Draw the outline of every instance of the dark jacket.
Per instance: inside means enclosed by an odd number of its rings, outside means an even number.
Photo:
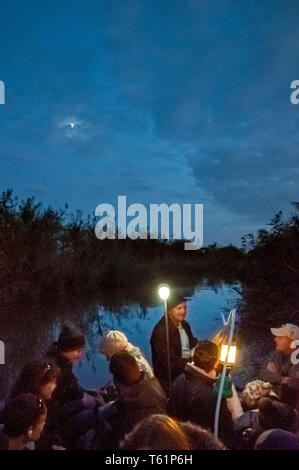
[[[47,357],[54,363],[58,370],[58,382],[57,387],[53,395],[53,400],[61,405],[71,401],[83,399],[84,390],[78,383],[78,381],[72,370],[72,365],[60,352],[55,342],[49,351],[48,350]]]
[[[278,351],[274,351],[268,359],[267,363],[264,368],[261,369],[259,375],[259,379],[272,383],[274,386],[274,391],[278,394],[282,401],[286,402],[298,409],[299,391],[299,364],[295,365],[291,363],[291,355],[283,355]],[[272,361],[276,366],[278,372],[272,372],[267,370],[267,364]],[[288,384],[281,384],[281,378],[286,377],[290,378]]]
[[[60,434],[61,432],[59,423],[58,418],[58,413],[57,406],[55,402],[51,400],[49,400],[46,405],[47,405],[47,421],[39,440],[36,443],[35,448],[38,450],[52,450],[53,445],[59,446],[63,446],[63,442]]]
[[[155,376],[156,376],[165,390],[167,390],[168,380],[168,366],[166,348],[166,326],[165,317],[163,316],[154,328],[150,341],[152,350],[152,362]],[[171,376],[173,380],[183,372],[188,360],[181,357],[181,341],[179,331],[178,329],[169,318],[168,322],[169,330],[169,344],[170,354]],[[191,349],[195,347],[198,341],[193,335],[190,326],[186,321],[182,321],[182,326],[185,330],[188,336]]]
[[[47,358],[53,362],[58,370],[58,380],[57,387],[52,398],[53,406],[57,411],[57,418],[60,423],[60,429],[62,424],[66,424],[68,419],[72,418],[77,413],[85,409],[83,398],[86,390],[80,386],[77,379],[72,370],[72,365],[60,352],[55,342],[47,354]]]
[[[151,414],[165,414],[167,407],[167,398],[161,386],[155,377],[148,377],[145,373],[142,379],[136,384],[129,386],[117,385],[119,398],[114,401],[109,403],[98,409],[98,420],[99,424],[95,433],[89,433],[89,442],[85,448],[87,450],[93,449],[102,450],[108,450],[117,448],[119,440],[123,438],[125,434],[131,431],[135,425]]]
[[[217,380],[203,374],[195,367],[188,363],[183,373],[175,380],[173,385],[172,402],[170,407],[180,421],[191,421],[201,426],[206,429],[210,429],[213,433],[217,397],[213,387]],[[232,437],[233,431],[233,425],[230,413],[227,408],[226,401],[222,399],[219,424],[219,436],[228,444],[227,437]]]
[[[247,411],[236,420],[234,424],[234,428],[236,439],[238,449],[243,450],[253,450],[257,439],[264,430],[259,424],[259,409]]]

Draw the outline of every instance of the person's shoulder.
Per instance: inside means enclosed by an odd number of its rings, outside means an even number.
[[[164,316],[160,318],[160,319],[156,324],[153,329],[151,337],[152,338],[159,334],[159,333],[165,329],[165,320]]]
[[[173,386],[175,389],[182,386],[182,384],[186,382],[186,374],[188,374],[189,373],[184,370],[181,374],[177,376],[173,382]]]

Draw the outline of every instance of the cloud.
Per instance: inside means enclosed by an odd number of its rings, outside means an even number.
[[[297,200],[299,132],[299,109],[289,103],[289,83],[296,78],[299,49],[298,32],[299,10],[295,1],[284,2],[273,0],[270,6],[257,0],[241,3],[236,0],[216,0],[212,2],[159,0],[144,3],[137,0],[87,2],[82,11],[82,2],[75,0],[58,3],[32,1],[31,7],[12,0],[6,3],[0,18],[0,41],[4,44],[2,61],[6,86],[6,105],[1,107],[1,133],[6,136],[0,143],[2,170],[7,182],[21,192],[39,191],[44,201],[61,204],[68,200],[72,207],[92,212],[98,203],[113,200],[120,194],[126,194],[131,202],[204,203],[206,232],[209,241],[235,239],[269,219],[275,210],[288,209],[290,201]],[[69,119],[79,124],[73,130],[66,126]]]

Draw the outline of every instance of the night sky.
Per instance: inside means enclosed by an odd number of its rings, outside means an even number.
[[[0,0],[0,78],[6,85],[6,104],[0,106],[0,191],[11,188],[22,198],[33,195],[45,204],[60,207],[67,201],[72,210],[82,209],[84,214],[93,213],[97,205],[104,202],[116,204],[117,195],[126,195],[129,203],[204,203],[204,243],[240,244],[241,236],[262,226],[280,209],[287,215],[292,209],[290,202],[299,200],[299,107],[290,103],[290,82],[299,78],[299,2],[286,0],[229,1],[225,0]]]

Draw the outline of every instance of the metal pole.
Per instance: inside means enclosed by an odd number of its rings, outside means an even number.
[[[217,439],[218,437],[219,425],[219,419],[223,390],[227,367],[228,354],[229,352],[232,341],[234,331],[235,319],[236,310],[234,309],[230,312],[229,316],[228,321],[230,321],[230,328],[228,342],[228,349],[227,356],[226,356],[223,369],[220,382],[218,394],[216,406],[214,426],[214,435]]]

